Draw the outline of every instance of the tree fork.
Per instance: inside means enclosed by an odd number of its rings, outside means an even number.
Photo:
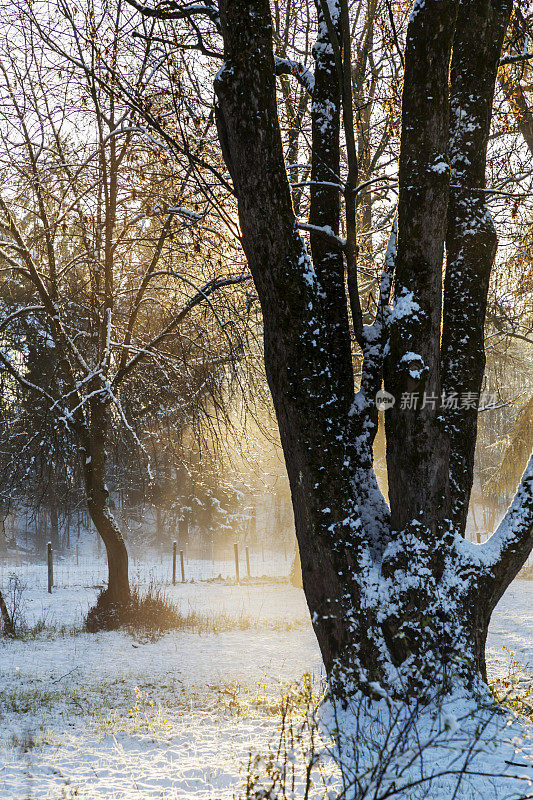
[[[330,318],[319,273],[312,264],[297,230],[285,167],[277,110],[270,10],[267,0],[220,0],[225,62],[215,83],[239,209],[243,246],[263,309],[266,372],[275,407],[290,483],[305,593],[328,675],[335,687],[370,687],[378,680],[398,693],[416,693],[440,676],[447,680],[451,673],[472,684],[484,675],[484,645],[491,609],[531,548],[533,507],[532,472],[526,475],[512,511],[488,544],[477,548],[455,533],[447,516],[450,507],[448,439],[438,407],[421,415],[387,411],[388,464],[393,523],[380,512],[379,491],[372,481],[371,439],[374,431],[370,392],[378,380],[383,357],[392,263],[396,265],[396,299],[387,372],[388,385],[397,393],[413,381],[417,389],[438,395],[441,383],[440,349],[443,257],[449,210],[448,121],[450,60],[459,2],[417,2],[408,27],[401,159],[397,257],[392,239],[376,325],[363,330],[362,344],[365,360],[363,383],[351,406],[339,389],[349,377],[332,373],[343,362],[331,351]],[[488,20],[483,36],[493,38],[491,6],[483,4]],[[346,304],[346,295],[339,292],[337,302]]]

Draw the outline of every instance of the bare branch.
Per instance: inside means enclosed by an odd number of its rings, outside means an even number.
[[[215,5],[211,0],[207,0],[203,3],[181,3],[170,0],[164,0],[155,7],[147,6],[134,0],[127,0],[128,4],[132,6],[144,16],[155,18],[161,20],[186,19],[196,16],[206,16],[219,27],[220,21],[218,10]]]
[[[252,280],[248,275],[240,275],[214,279],[206,284],[190,299],[180,313],[144,348],[135,355],[123,368],[119,369],[112,382],[113,388],[119,385],[123,380],[136,366],[141,361],[151,355],[154,348],[177,328],[195,307],[208,298],[219,289],[227,286],[240,284]]]

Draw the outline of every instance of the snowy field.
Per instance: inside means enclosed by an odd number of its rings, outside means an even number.
[[[59,586],[47,594],[45,566],[21,566],[16,570],[27,585],[21,600],[28,625],[44,620],[46,628],[31,639],[0,642],[0,798],[7,800],[53,800],[61,798],[112,799],[163,799],[228,800],[241,794],[249,750],[264,752],[279,722],[278,701],[287,684],[310,672],[318,687],[323,669],[302,592],[281,578],[288,565],[282,560],[268,565],[264,572],[279,577],[238,586],[228,580],[199,581],[206,564],[189,561],[187,568],[196,581],[165,588],[183,612],[193,611],[213,620],[234,621],[235,629],[217,633],[171,632],[158,638],[113,631],[92,635],[79,631],[82,619],[97,593],[96,584],[85,586],[85,566],[70,563],[68,585],[61,585],[61,569],[56,571]],[[508,669],[511,652],[530,675],[533,670],[533,581],[513,582],[494,615],[488,643],[489,672],[504,675]],[[136,565],[138,583],[168,581],[167,564]],[[233,574],[230,560],[218,573]],[[485,800],[500,799],[484,790]]]

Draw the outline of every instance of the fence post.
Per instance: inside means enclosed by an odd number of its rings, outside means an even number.
[[[237,583],[240,583],[239,561],[239,559],[238,543],[236,542],[235,542],[234,545],[235,571],[236,569],[236,579]]]
[[[245,549],[246,558],[247,574],[248,578],[251,578],[250,559],[249,551],[249,547],[247,545]]]
[[[52,546],[51,542],[47,542],[47,553],[48,575],[48,593],[52,593],[53,581],[53,555]]]
[[[175,585],[176,583],[176,570],[177,548],[177,543],[175,540],[173,543],[172,570],[172,584]]]
[[[77,542],[76,547],[76,566],[79,566],[79,546]]]
[[[185,578],[184,557],[184,552],[180,550],[181,575],[182,581],[183,584],[185,582]]]

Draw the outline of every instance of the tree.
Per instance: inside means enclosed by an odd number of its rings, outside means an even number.
[[[191,6],[174,1],[153,9],[134,4],[146,15],[170,19],[205,17],[221,32],[225,60],[215,79],[219,137],[238,203],[242,243],[262,306],[266,372],[275,407],[290,482],[305,592],[324,662],[332,683],[341,692],[354,685],[372,693],[379,683],[397,692],[414,692],[437,675],[464,680],[471,685],[486,677],[484,649],[491,612],[526,558],[533,544],[533,462],[529,463],[516,496],[501,525],[488,542],[476,547],[464,539],[477,429],[476,404],[450,402],[449,398],[478,396],[484,372],[484,324],[489,280],[496,250],[496,236],[486,202],[485,167],[495,82],[511,8],[510,0],[415,2],[406,34],[397,217],[388,248],[375,321],[365,326],[358,285],[356,199],[359,189],[354,127],[349,4],[317,0],[318,33],[312,94],[312,190],[309,214],[309,247],[299,232],[283,152],[278,112],[271,12],[267,0],[221,0],[217,9],[212,2]],[[383,380],[397,403],[385,413],[390,511],[379,491],[372,466],[372,446],[379,421],[374,397]],[[364,356],[360,387],[355,390],[352,357],[353,341]],[[296,63],[291,74],[303,79]],[[388,303],[394,281],[394,304]],[[342,144],[346,167],[339,161]]]
[[[247,281],[243,274],[224,271],[221,263],[188,254],[202,251],[194,229],[203,226],[203,215],[181,205],[193,200],[187,186],[151,146],[146,144],[128,124],[128,112],[101,88],[106,75],[98,65],[96,40],[88,47],[73,31],[77,62],[62,61],[53,73],[47,62],[49,53],[33,27],[24,31],[29,40],[23,50],[4,48],[7,63],[1,65],[3,105],[1,129],[3,167],[11,179],[11,190],[0,195],[0,258],[7,277],[1,325],[4,339],[0,357],[1,372],[44,409],[53,431],[65,428],[79,458],[89,515],[106,548],[110,578],[102,605],[117,609],[129,602],[128,558],[123,536],[112,511],[107,483],[108,453],[114,428],[121,425],[141,448],[135,425],[154,420],[154,408],[163,409],[172,396],[173,419],[190,420],[201,403],[216,396],[240,346],[238,330],[226,331],[225,317],[230,311],[221,290]],[[117,14],[106,45],[111,58],[118,59],[121,17]],[[28,336],[40,358],[28,359]],[[247,300],[243,294],[236,297],[237,305]],[[87,18],[90,30],[95,18]]]

